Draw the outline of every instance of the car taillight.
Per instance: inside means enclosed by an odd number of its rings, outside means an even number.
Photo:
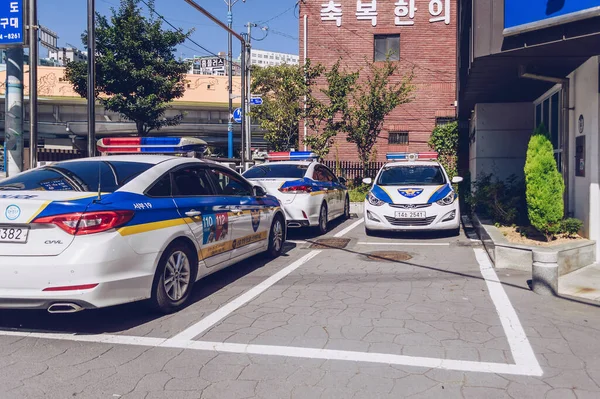
[[[106,231],[120,226],[131,220],[134,214],[134,211],[100,211],[96,212],[74,213],[38,218],[31,223],[44,224],[54,224],[69,234],[74,235],[87,235]]]
[[[283,187],[279,189],[280,192],[285,193],[295,194],[302,193],[308,193],[312,192],[312,187],[308,185],[297,185],[299,186],[295,186]]]

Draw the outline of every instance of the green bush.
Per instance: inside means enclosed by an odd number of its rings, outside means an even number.
[[[583,222],[581,220],[574,218],[567,218],[561,222],[561,226],[560,231],[568,237],[572,237],[579,233],[583,226]]]
[[[561,174],[558,170],[554,156],[553,147],[548,137],[548,133],[544,126],[540,125],[531,137],[528,147],[525,167],[526,195],[528,214],[531,225],[544,234],[549,242],[560,229],[560,223],[563,217],[564,210],[563,195],[565,187]]]
[[[360,184],[362,185],[357,186],[349,191],[350,202],[364,202],[366,196],[370,189],[369,185]]]
[[[473,193],[467,197],[469,208],[476,212],[480,217],[491,219],[495,224],[508,226],[516,224],[523,225],[528,225],[525,196],[525,182],[513,175],[504,181],[499,180],[492,175],[485,175],[483,174],[478,176],[477,180],[472,183],[473,187]]]
[[[439,161],[444,167],[450,179],[451,179],[457,175],[457,157],[459,137],[458,123],[456,122],[449,123],[436,126],[431,135],[428,144],[432,149],[438,153]]]

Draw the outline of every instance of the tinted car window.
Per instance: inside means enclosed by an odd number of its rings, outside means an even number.
[[[0,184],[0,190],[30,190],[53,191],[74,191],[97,192],[100,188],[102,192],[113,192],[120,188],[128,182],[153,166],[153,164],[144,163],[113,161],[74,161],[45,166],[32,171],[3,180]]]
[[[170,197],[172,193],[171,184],[171,174],[166,174],[157,181],[154,184],[147,193],[150,197]]]
[[[173,196],[206,196],[213,195],[213,191],[212,189],[204,168],[194,167],[188,167],[173,172]]]
[[[280,164],[266,164],[253,167],[242,175],[247,179],[268,178],[289,178],[300,179],[304,177],[308,169],[308,165]]]
[[[440,185],[445,184],[446,180],[440,166],[434,165],[415,165],[411,166],[391,167],[383,170],[380,176],[377,184],[382,186],[391,185]]]
[[[335,177],[325,168],[323,166],[317,165],[314,170],[313,176],[313,180],[323,182],[332,182]]]
[[[209,176],[212,178],[217,190],[217,195],[236,196],[253,196],[252,187],[247,182],[230,172],[220,169],[215,168],[208,171]]]

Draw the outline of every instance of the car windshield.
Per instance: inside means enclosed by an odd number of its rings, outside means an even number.
[[[248,179],[271,178],[288,178],[299,179],[304,177],[308,169],[308,165],[296,164],[265,164],[263,165],[255,166],[244,173],[243,176]]]
[[[380,175],[377,184],[382,186],[425,185],[441,185],[447,183],[443,172],[440,166],[436,165],[407,165],[405,166],[394,166],[384,169]]]
[[[102,192],[113,192],[120,188],[128,182],[153,166],[154,164],[133,162],[109,161],[75,161],[59,163],[42,167],[4,180],[0,182],[0,190],[4,191],[11,190],[62,191],[72,191],[95,192],[100,188]]]

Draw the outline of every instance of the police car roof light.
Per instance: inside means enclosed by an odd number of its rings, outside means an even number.
[[[390,153],[386,154],[387,161],[406,161],[427,160],[438,160],[438,152],[423,152],[421,153]]]
[[[197,138],[159,137],[147,137],[141,138],[137,137],[111,137],[109,138],[103,138],[97,141],[97,151],[104,154],[114,154],[118,153],[123,154],[187,154],[193,152],[200,154],[204,153],[208,144],[203,140]]]
[[[270,161],[296,161],[313,160],[317,159],[316,154],[308,151],[304,151],[300,152],[296,151],[294,152],[274,152],[268,153],[267,158]]]

